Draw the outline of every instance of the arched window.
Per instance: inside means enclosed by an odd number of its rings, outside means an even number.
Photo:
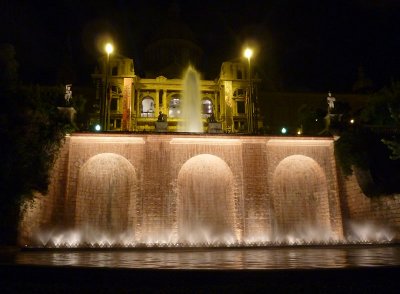
[[[212,101],[208,99],[203,99],[202,102],[202,117],[203,117],[207,118],[211,116],[213,112],[213,108]]]
[[[148,96],[147,96],[142,99],[142,108],[141,117],[154,117],[154,100],[152,97]]]
[[[178,95],[174,95],[170,101],[169,104],[169,111],[168,116],[171,118],[176,118],[180,117],[181,113],[180,106],[180,99]]]

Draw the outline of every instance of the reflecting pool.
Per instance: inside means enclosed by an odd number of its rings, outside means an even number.
[[[302,269],[368,267],[391,266],[400,266],[400,246],[396,245],[375,246],[371,245],[357,246],[317,247],[255,248],[231,249],[227,248],[185,249],[170,249],[98,250],[55,250],[21,251],[11,256],[3,257],[1,263],[11,263],[19,265],[64,266],[121,268],[144,269],[228,269],[232,270],[251,269]]]

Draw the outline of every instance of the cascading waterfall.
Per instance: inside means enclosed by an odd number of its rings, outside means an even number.
[[[205,242],[212,243],[216,243],[237,242],[235,218],[235,199],[233,191],[234,186],[232,173],[226,163],[219,158],[209,154],[202,154],[194,157],[187,161],[182,168],[178,176],[178,237],[182,242],[197,243]]]
[[[390,230],[378,225],[357,223],[344,233],[343,228],[331,141],[327,139],[319,139],[213,136],[190,134],[158,135],[92,135],[83,134],[71,136],[68,140],[69,156],[60,157],[60,162],[55,168],[49,194],[26,208],[21,225],[21,234],[25,234],[23,246],[68,247],[158,247],[255,246],[341,244],[375,242],[382,243],[391,241],[395,236]]]

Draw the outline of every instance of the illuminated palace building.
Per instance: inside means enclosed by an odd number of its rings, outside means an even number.
[[[99,104],[107,97],[109,110],[109,124],[107,129],[113,131],[155,131],[156,122],[160,112],[167,116],[168,132],[178,131],[178,126],[181,119],[181,106],[183,97],[183,78],[168,78],[163,75],[152,78],[142,78],[135,74],[133,59],[113,55],[107,63],[107,56],[100,60],[100,71],[92,75],[97,84],[96,98]],[[215,80],[200,80],[199,86],[200,90],[201,108],[204,132],[208,131],[209,121],[215,121],[221,123],[221,132],[249,132],[249,122],[250,112],[249,99],[251,82],[249,78],[247,64],[242,62],[224,62],[221,67],[220,76]],[[99,116],[94,115],[90,124],[94,125]],[[104,89],[106,79],[109,86],[107,93]],[[104,73],[108,67],[108,74]]]
[[[202,50],[197,44],[193,34],[187,26],[179,20],[176,10],[171,9],[166,22],[155,35],[153,40],[145,50],[144,59],[141,63],[146,70],[141,76],[135,73],[134,60],[114,53],[101,57],[95,72],[92,76],[96,85],[96,95],[97,103],[100,107],[107,97],[106,110],[109,109],[104,129],[112,131],[155,131],[157,121],[160,111],[165,115],[168,123],[167,132],[173,132],[178,131],[178,126],[182,118],[183,85],[183,74],[191,64],[195,69],[199,68]],[[209,132],[209,121],[215,121],[220,124],[220,131],[236,133],[253,131],[257,128],[259,123],[255,118],[255,113],[250,109],[255,109],[254,104],[247,101],[255,101],[255,86],[257,81],[249,75],[250,63],[245,59],[240,61],[223,62],[221,68],[219,76],[214,80],[200,80],[199,85],[203,126],[203,132]],[[98,122],[101,115],[100,110],[97,114],[93,114],[90,123],[93,127]],[[253,97],[250,96],[250,88],[253,88]],[[105,91],[106,82],[109,90]]]

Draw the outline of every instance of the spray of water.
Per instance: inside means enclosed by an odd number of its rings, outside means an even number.
[[[393,240],[395,233],[382,226],[371,223],[353,223],[345,227],[345,238],[330,225],[331,215],[327,181],[319,165],[309,157],[300,154],[307,150],[318,153],[319,147],[302,146],[299,140],[291,140],[291,147],[296,155],[288,156],[279,163],[271,179],[271,201],[261,196],[251,209],[255,212],[260,207],[268,212],[268,219],[262,214],[241,215],[252,203],[241,201],[242,186],[239,177],[235,177],[234,171],[242,170],[243,166],[237,155],[244,153],[241,139],[201,136],[181,136],[170,141],[170,147],[174,149],[174,156],[171,160],[176,166],[176,174],[170,183],[176,189],[162,201],[153,201],[153,194],[147,199],[140,198],[145,177],[139,173],[132,162],[119,154],[104,151],[104,142],[109,142],[111,137],[102,137],[98,147],[92,143],[96,138],[90,136],[84,140],[88,144],[77,151],[81,152],[80,158],[87,153],[97,154],[88,159],[76,172],[75,204],[67,216],[75,216],[70,225],[38,228],[32,229],[32,236],[36,235],[36,244],[28,243],[33,246],[74,248],[79,247],[97,248],[118,247],[208,247],[222,246],[229,247],[239,246],[254,247],[258,246],[347,244],[386,243]],[[135,144],[111,144],[114,152],[119,152],[128,146],[132,157],[142,148],[139,140],[134,140]],[[39,201],[32,209],[30,221],[38,218],[45,210]],[[147,164],[147,174],[153,173],[159,175],[159,165]],[[285,151],[280,140],[277,145],[270,145],[278,151]],[[164,213],[162,220],[154,211],[160,207]],[[125,143],[132,138],[112,139]],[[152,204],[153,211],[144,207],[146,203]],[[99,148],[100,152],[90,152],[90,148]],[[249,223],[257,229],[250,230]]]
[[[182,115],[182,121],[179,126],[179,130],[182,132],[203,132],[203,128],[201,114],[201,106],[200,83],[200,79],[199,75],[191,65],[187,70],[184,76],[183,83]]]
[[[91,248],[106,248],[163,247],[232,247],[287,246],[322,245],[355,244],[383,244],[392,242],[394,235],[388,228],[365,222],[363,223],[354,223],[350,224],[350,230],[346,239],[342,240],[338,238],[331,232],[322,231],[319,227],[299,228],[290,233],[253,236],[240,242],[230,234],[217,236],[205,228],[196,232],[193,232],[193,236],[186,235],[184,239],[180,240],[176,240],[171,232],[163,237],[150,236],[145,240],[136,240],[131,232],[120,233],[116,234],[101,231],[91,230],[91,234],[87,234],[87,230],[83,231],[78,229],[74,230],[58,232],[52,231],[43,231],[37,234],[37,242],[36,246],[52,248],[76,248],[80,247]]]

